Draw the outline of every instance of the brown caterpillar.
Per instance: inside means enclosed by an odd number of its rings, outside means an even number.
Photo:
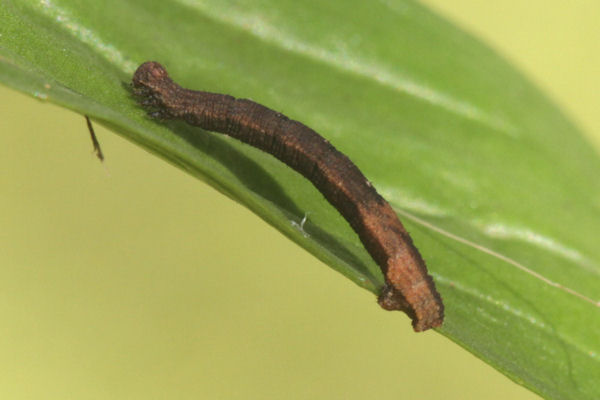
[[[414,330],[421,331],[440,326],[444,318],[444,306],[420,254],[409,235],[386,200],[381,197],[353,162],[312,129],[275,111],[247,99],[237,99],[228,95],[189,90],[179,86],[170,79],[165,69],[158,62],[144,62],[133,75],[133,91],[144,107],[148,108],[150,116],[162,119],[181,119],[192,125],[211,131],[223,133],[271,154],[307,178],[342,215],[358,235],[366,249],[382,270],[385,276],[386,284],[378,298],[380,306],[387,310],[402,310],[411,317]]]

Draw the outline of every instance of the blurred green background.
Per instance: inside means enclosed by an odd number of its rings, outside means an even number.
[[[238,399],[270,398],[305,399],[425,398],[432,399],[533,399],[538,398],[435,332],[414,334],[405,315],[380,311],[372,294],[359,288],[305,252],[254,215],[202,183],[97,125],[96,129],[107,159],[102,165],[93,157],[84,119],[79,115],[32,99],[0,87],[0,141],[0,265],[0,397],[10,399],[172,399],[211,398]],[[469,0],[435,1],[424,2],[500,51],[562,107],[600,150],[600,56],[598,50],[600,2],[505,1],[494,3]]]

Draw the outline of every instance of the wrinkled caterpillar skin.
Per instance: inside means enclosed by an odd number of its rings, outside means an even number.
[[[353,162],[312,129],[277,112],[247,99],[237,99],[232,96],[185,89],[179,86],[170,79],[165,69],[158,62],[146,62],[139,67],[133,77],[133,91],[152,117],[163,119],[181,119],[190,124],[207,130],[226,134],[274,156],[307,178],[341,214],[350,224],[371,256],[382,269],[386,282],[378,300],[380,306],[387,310],[401,310],[411,317],[414,330],[418,332],[441,326],[444,318],[444,306],[420,254],[409,235],[386,200],[382,198]]]

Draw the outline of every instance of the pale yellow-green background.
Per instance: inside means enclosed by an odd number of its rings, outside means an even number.
[[[360,289],[279,234],[255,216],[202,183],[98,126],[97,131],[108,160],[103,167],[93,156],[83,117],[0,87],[0,399],[254,399],[533,399],[537,397],[436,333],[414,334],[405,315],[380,311],[372,294]],[[432,0],[427,3],[490,43],[519,67],[566,110],[600,149],[600,25],[599,1],[450,1]]]

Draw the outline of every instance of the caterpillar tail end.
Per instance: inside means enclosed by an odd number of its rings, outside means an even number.
[[[436,296],[427,298],[427,297],[421,299],[423,300],[411,305],[407,299],[403,296],[401,292],[389,284],[386,285],[378,298],[378,304],[384,309],[390,311],[401,311],[407,314],[412,320],[412,325],[415,332],[420,332],[442,326],[444,319],[444,307],[440,297],[436,291]],[[432,301],[432,299],[439,298],[441,301]]]

